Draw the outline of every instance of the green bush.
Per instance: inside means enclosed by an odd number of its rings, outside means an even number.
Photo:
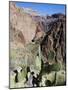
[[[50,51],[48,55],[48,60],[53,60],[54,58],[54,52],[52,51]]]
[[[54,71],[59,71],[61,67],[59,63],[56,63],[52,65],[51,70]]]

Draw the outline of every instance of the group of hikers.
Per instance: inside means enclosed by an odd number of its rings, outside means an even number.
[[[26,82],[27,83],[29,87],[33,87],[46,86],[54,86],[56,82],[56,74],[57,76],[56,71],[54,77],[54,81],[52,82],[46,78],[47,79],[42,79],[42,75],[43,76],[41,71],[40,73],[35,75],[35,73],[30,71],[30,67],[27,67]],[[41,82],[42,82],[42,83],[41,84]],[[43,84],[45,85],[42,85]]]
[[[48,79],[44,80],[45,81],[42,80],[42,77],[43,76],[42,73],[43,72],[42,69],[41,69],[39,73],[36,74],[35,71],[31,71],[29,66],[27,66],[26,71],[25,82],[23,83],[27,86],[24,87],[39,87],[41,82],[43,82],[41,81],[45,82],[44,83],[46,87],[47,86],[51,86],[55,85],[56,79],[56,71],[55,74],[54,81],[52,82],[49,80]],[[18,80],[18,71],[16,70],[13,71],[16,73],[15,79],[15,83],[16,83],[20,82]],[[47,62],[46,65],[45,72],[47,67],[47,72],[49,73],[50,72],[49,68],[50,70],[49,65]],[[19,71],[22,72],[22,69]],[[44,67],[40,67],[42,68]],[[42,86],[42,85],[41,84],[41,86]]]
[[[30,68],[31,67],[27,67],[27,71],[26,78],[26,82],[24,82],[28,84],[28,86],[32,87],[36,86],[39,87],[40,79],[40,78],[39,74],[35,74],[33,70],[31,73]]]

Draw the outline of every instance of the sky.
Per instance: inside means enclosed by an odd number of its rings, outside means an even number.
[[[47,15],[51,15],[57,13],[61,13],[65,14],[65,5],[61,4],[52,4],[42,3],[38,3],[24,2],[16,2],[16,6],[20,7],[29,8],[33,9],[33,10],[38,12],[39,14],[44,16]]]

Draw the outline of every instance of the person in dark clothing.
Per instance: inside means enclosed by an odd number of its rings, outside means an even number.
[[[19,82],[18,81],[18,72],[19,71],[15,70],[12,72],[16,73],[15,79],[15,83]]]
[[[28,66],[26,70],[27,70],[27,73],[30,72],[30,67]]]
[[[26,70],[27,71],[26,78],[26,83],[28,80],[28,72],[30,72],[30,67],[28,66]]]
[[[33,81],[32,79],[33,88],[36,84],[36,78],[37,77],[33,76]]]
[[[32,82],[34,88],[35,84],[38,88],[39,87],[40,79],[39,80],[39,76],[38,73],[36,78],[33,74],[33,79]]]
[[[39,87],[40,81],[39,75],[37,73],[37,80],[36,78],[37,82],[36,83],[37,87]]]

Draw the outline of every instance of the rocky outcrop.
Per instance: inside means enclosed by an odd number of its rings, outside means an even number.
[[[46,34],[43,40],[42,39],[41,47],[43,55],[45,56],[47,60],[52,59],[52,62],[54,58],[57,63],[57,60],[64,61],[65,63],[65,31],[66,33],[65,28],[65,20],[63,17],[62,19],[58,18],[57,20],[48,24],[47,26],[49,29],[46,33]]]

